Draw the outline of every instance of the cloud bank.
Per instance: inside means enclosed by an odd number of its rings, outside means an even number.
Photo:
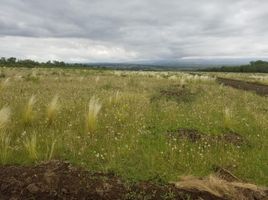
[[[264,0],[224,0],[171,0],[167,1],[159,0],[135,0],[131,1],[121,0],[27,0],[2,0],[0,8],[0,56],[13,56],[21,58],[31,58],[37,60],[62,60],[70,62],[122,62],[148,60],[174,60],[183,58],[230,57],[241,57],[268,56],[268,1]]]

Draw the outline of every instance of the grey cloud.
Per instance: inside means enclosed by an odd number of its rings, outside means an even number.
[[[12,54],[12,48],[16,48],[16,42],[26,44],[27,41],[43,41],[50,38],[49,44],[56,48],[42,44],[43,48],[51,49],[38,56],[49,57],[51,55],[67,61],[75,47],[77,52],[81,51],[81,60],[93,59],[90,53],[95,54],[89,50],[85,56],[83,46],[88,45],[90,49],[93,42],[95,49],[97,44],[105,47],[107,51],[117,48],[122,49],[116,53],[123,55],[103,54],[107,59],[116,60],[129,59],[175,59],[183,57],[200,56],[236,56],[268,55],[268,25],[266,21],[268,14],[268,2],[264,0],[238,0],[234,1],[228,0],[171,0],[167,1],[161,0],[135,0],[131,1],[121,0],[45,0],[2,0],[0,10],[0,41],[9,41],[9,54]],[[26,49],[30,52],[18,53],[21,57],[36,54],[34,48]],[[0,46],[0,52],[5,55],[7,51]],[[74,41],[75,45],[70,46],[67,40]],[[13,50],[14,54],[18,54],[17,50]],[[59,53],[63,48],[65,53]],[[12,41],[11,37],[18,38]],[[80,53],[75,53],[78,58]]]

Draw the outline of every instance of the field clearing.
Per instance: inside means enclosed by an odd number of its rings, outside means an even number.
[[[202,73],[195,75],[179,72],[137,72],[79,69],[53,69],[1,68],[0,104],[0,126],[1,130],[0,157],[0,165],[9,164],[27,165],[53,159],[66,160],[76,165],[95,172],[114,172],[126,179],[135,181],[150,180],[177,181],[181,176],[190,175],[203,177],[213,173],[215,168],[220,167],[227,169],[242,180],[260,185],[268,185],[268,98],[251,92],[236,89],[221,85],[214,79],[215,73]],[[238,74],[239,79],[247,80],[247,75]],[[267,79],[267,75],[262,75],[260,82]],[[222,73],[220,76],[227,76]]]

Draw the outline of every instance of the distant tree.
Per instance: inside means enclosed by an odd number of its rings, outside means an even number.
[[[14,64],[16,63],[16,58],[15,57],[11,57],[7,59],[7,63]]]

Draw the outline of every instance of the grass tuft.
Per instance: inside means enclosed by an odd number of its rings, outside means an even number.
[[[9,121],[10,121],[10,115],[11,112],[9,107],[3,107],[0,111],[0,160],[1,164],[6,164],[9,154],[10,140],[10,136],[5,132]]]
[[[0,91],[4,90],[10,83],[10,78],[8,78],[6,79],[0,83]]]
[[[3,131],[4,131],[4,130],[6,127],[10,119],[11,112],[9,107],[3,107],[0,111],[0,130]]]
[[[31,96],[26,106],[25,112],[23,117],[23,121],[25,125],[27,125],[31,124],[34,118],[34,113],[33,109],[35,102],[36,104],[36,100],[35,96]]]
[[[88,133],[92,133],[96,130],[97,126],[97,117],[100,110],[102,106],[98,99],[93,96],[90,100],[88,107],[88,109],[86,117],[86,129]]]
[[[52,123],[54,120],[56,115],[59,108],[59,106],[58,102],[59,96],[57,95],[55,95],[47,107],[47,120],[48,124],[52,124]]]
[[[35,133],[25,139],[24,144],[24,146],[28,154],[29,158],[33,160],[37,160],[38,156],[37,145],[37,137]]]

